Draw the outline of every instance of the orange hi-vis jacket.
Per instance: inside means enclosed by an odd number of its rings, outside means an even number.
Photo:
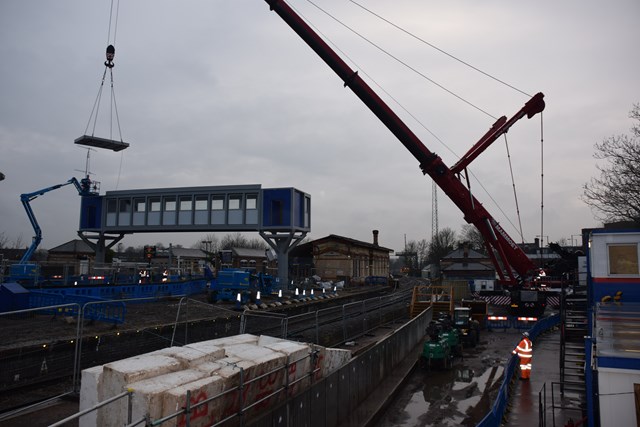
[[[530,379],[532,367],[531,361],[532,359],[532,343],[530,339],[525,336],[520,342],[517,347],[513,350],[512,354],[518,354],[520,361],[520,378],[526,380]]]
[[[518,354],[519,357],[523,359],[532,359],[532,343],[530,339],[524,336],[518,345],[512,352],[514,354]]]

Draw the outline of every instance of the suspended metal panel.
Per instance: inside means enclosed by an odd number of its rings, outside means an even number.
[[[75,144],[98,148],[108,149],[117,152],[125,149],[129,147],[129,144],[124,142],[115,140],[102,138],[93,136],[84,135],[74,140]]]

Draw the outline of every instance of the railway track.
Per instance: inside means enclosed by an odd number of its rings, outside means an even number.
[[[78,350],[72,336],[65,335],[60,338],[42,336],[42,342],[30,343],[22,347],[0,349],[0,364],[3,368],[0,378],[0,418],[9,412],[66,393],[76,394],[79,389],[79,375],[77,384],[73,384],[76,351],[80,351],[81,367],[85,368],[174,345],[223,337],[243,333],[270,335],[327,346],[335,346],[357,338],[384,324],[407,316],[410,297],[410,288],[389,292],[388,288],[380,288],[376,298],[366,298],[370,293],[350,294],[346,291],[341,298],[329,299],[311,304],[297,303],[286,307],[286,311],[247,311],[243,313],[196,301],[185,309],[174,300],[161,304],[155,303],[145,307],[139,304],[134,309],[147,313],[141,328],[101,330],[97,332],[90,327],[85,328],[81,346]],[[165,311],[165,324],[151,321],[160,319],[158,312]],[[20,326],[15,325],[10,333],[19,334]],[[243,314],[249,319],[241,331]],[[60,320],[47,318],[50,323]],[[75,325],[67,325],[69,329],[75,329]]]

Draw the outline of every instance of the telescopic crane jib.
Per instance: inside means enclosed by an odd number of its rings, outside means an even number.
[[[429,150],[420,140],[375,92],[368,86],[366,82],[339,57],[293,10],[284,0],[265,0],[269,5],[324,61],[343,81],[388,128],[419,162],[420,167],[424,174],[428,174],[462,212],[466,221],[476,226],[485,239],[488,252],[495,266],[502,283],[511,287],[519,287],[523,284],[528,285],[536,273],[536,266],[518,246],[461,181],[460,174],[479,154],[520,119],[526,116],[530,118],[543,111],[545,106],[543,93],[536,94],[510,119],[502,117],[496,121],[492,127],[471,149],[458,163],[451,168],[447,167],[439,156]]]

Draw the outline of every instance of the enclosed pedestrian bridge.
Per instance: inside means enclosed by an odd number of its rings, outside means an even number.
[[[264,189],[258,184],[252,185],[210,186],[107,191],[105,195],[82,196],[79,236],[96,249],[96,258],[103,257],[105,248],[112,246],[127,234],[140,233],[186,232],[258,232],[277,253],[280,273],[281,268],[287,268],[287,253],[310,231],[311,217],[311,196],[292,187]],[[105,246],[106,240],[112,241]]]

